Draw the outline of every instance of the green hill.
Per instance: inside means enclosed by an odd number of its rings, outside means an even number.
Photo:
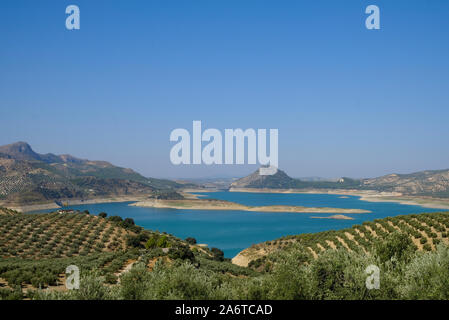
[[[2,297],[2,289],[6,296],[17,294],[21,297],[27,294],[31,295],[39,288],[49,288],[53,290],[65,290],[65,268],[70,265],[77,265],[82,272],[95,273],[109,284],[116,284],[120,276],[135,263],[143,263],[151,270],[157,261],[170,265],[174,260],[196,262],[204,271],[222,274],[226,273],[230,276],[245,276],[256,273],[251,270],[233,265],[230,261],[225,261],[220,250],[216,249],[210,250],[197,245],[195,240],[191,238],[185,241],[168,234],[143,229],[135,225],[132,219],[123,219],[117,216],[106,217],[106,213],[94,216],[84,212],[56,212],[45,214],[30,214],[0,215],[0,301]]]
[[[148,299],[212,299],[216,300],[324,299],[449,299],[448,283],[449,251],[448,241],[449,213],[435,213],[401,216],[373,221],[342,230],[290,236],[254,246],[246,251],[254,253],[249,268],[234,265],[224,258],[220,249],[209,249],[196,245],[194,239],[189,238],[184,241],[173,236],[136,227],[129,219],[96,217],[83,213],[50,213],[52,214],[0,216],[0,299],[86,299],[90,300],[113,299],[137,300]],[[64,285],[67,276],[64,271],[68,265],[76,265],[80,270],[81,281],[79,290],[67,290]],[[380,287],[374,291],[366,288],[367,266],[379,267]]]
[[[29,145],[23,142],[19,142],[9,145],[0,147],[0,201],[5,206],[44,203],[55,201],[62,201],[70,199],[89,199],[101,197],[110,197],[132,195],[143,195],[150,194],[156,190],[175,189],[182,186],[172,181],[144,177],[131,169],[121,168],[104,161],[92,161],[73,157],[69,155],[39,154],[33,151]]]
[[[263,269],[267,264],[270,265],[271,254],[281,250],[288,251],[292,246],[299,245],[305,248],[304,254],[314,259],[328,250],[342,249],[351,252],[360,252],[366,254],[372,252],[374,245],[378,242],[384,241],[389,235],[398,232],[405,234],[409,237],[418,251],[429,251],[434,250],[439,243],[449,244],[449,212],[441,212],[439,213],[430,213],[396,216],[383,219],[377,219],[373,221],[367,221],[360,225],[355,225],[351,228],[327,231],[317,233],[286,236],[275,240],[257,244],[240,252],[233,260],[236,263],[243,266],[249,266],[259,270]]]

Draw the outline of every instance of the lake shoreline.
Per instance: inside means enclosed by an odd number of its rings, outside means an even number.
[[[345,196],[359,196],[361,201],[374,202],[393,202],[408,205],[414,205],[427,208],[449,210],[449,199],[425,197],[404,196],[404,195],[398,193],[380,192],[373,191],[336,189],[332,190],[308,189],[309,190],[293,189],[266,189],[244,188],[230,188],[229,192],[265,193],[274,193],[297,194],[329,194]]]
[[[196,199],[174,200],[161,200],[154,199],[150,200],[140,201],[130,204],[130,206],[160,208],[186,210],[222,210],[262,212],[273,212],[312,213],[338,213],[357,214],[372,213],[368,210],[358,209],[348,209],[324,207],[308,207],[284,205],[258,206],[248,206],[229,201],[210,199]]]
[[[236,188],[230,188],[227,192],[264,193],[303,194],[326,194],[341,195],[342,197],[351,196],[359,196],[361,201],[374,202],[390,202],[408,205],[414,205],[426,208],[436,209],[449,210],[449,199],[422,197],[404,196],[397,193],[379,192],[373,191],[336,189],[332,190],[310,189],[306,190],[298,189],[276,189]],[[121,202],[140,202],[148,200],[147,195],[139,195],[135,196],[122,196],[101,198],[85,199],[77,199],[69,200],[69,205],[95,204]],[[58,209],[62,207],[53,202],[42,203],[26,205],[4,204],[0,205],[23,213],[32,212],[41,210]],[[213,193],[223,190],[216,190],[194,189],[191,188],[180,191],[187,199],[200,199],[204,195],[196,195],[192,193]],[[204,210],[209,209],[203,206],[191,209]],[[348,213],[339,211],[333,213]],[[241,210],[241,208],[236,208],[235,210]],[[278,209],[272,212],[279,212]],[[181,208],[175,207],[175,209],[183,209]],[[225,210],[232,210],[234,209],[222,209]],[[247,211],[256,211],[254,210],[244,210]],[[212,207],[210,210],[214,210]]]
[[[68,204],[69,207],[73,205],[96,204],[108,203],[131,202],[140,201],[146,198],[143,196],[121,196],[117,197],[105,198],[81,199],[70,200]],[[34,211],[54,209],[59,209],[62,207],[54,202],[50,202],[46,203],[25,205],[10,205],[6,204],[1,206],[7,207],[8,209],[12,209],[22,213],[34,212]]]

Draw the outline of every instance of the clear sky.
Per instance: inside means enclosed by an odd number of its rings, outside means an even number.
[[[185,128],[192,132],[192,120],[201,120],[205,128],[274,128],[279,129],[279,166],[292,176],[367,177],[449,167],[449,0],[341,1],[228,0],[101,1],[97,0],[45,1],[1,0],[0,5],[0,145],[25,140],[39,153],[67,153],[84,158],[109,161],[117,165],[132,168],[145,175],[154,177],[237,176],[251,172],[255,166],[173,166],[169,160],[170,132],[176,128]],[[77,4],[81,11],[81,30],[68,31],[65,27],[65,7],[70,4]],[[379,5],[381,13],[381,30],[365,29],[365,8],[371,4]]]

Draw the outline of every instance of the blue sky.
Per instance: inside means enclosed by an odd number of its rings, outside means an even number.
[[[175,128],[191,129],[193,120],[201,120],[204,128],[279,128],[279,166],[292,176],[367,177],[449,167],[449,0],[384,1],[257,1],[253,0],[127,1],[74,0],[70,1],[38,1],[2,0],[0,4],[0,144],[27,140],[37,152],[69,153],[82,158],[107,160],[117,165],[132,168],[149,177],[238,176],[251,172],[255,166],[174,166],[169,161],[170,133]],[[65,7],[70,4],[79,5],[81,12],[81,30],[69,31],[65,28]],[[371,4],[379,5],[381,12],[381,30],[366,30],[364,9]]]

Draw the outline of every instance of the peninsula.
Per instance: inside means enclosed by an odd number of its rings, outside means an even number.
[[[303,213],[340,213],[353,214],[370,213],[371,211],[359,209],[345,209],[341,208],[319,207],[287,206],[289,205],[258,206],[248,206],[228,201],[211,199],[191,199],[173,200],[149,199],[148,200],[140,201],[130,204],[130,206],[177,209],[198,210],[230,210],[262,212],[280,212]]]

